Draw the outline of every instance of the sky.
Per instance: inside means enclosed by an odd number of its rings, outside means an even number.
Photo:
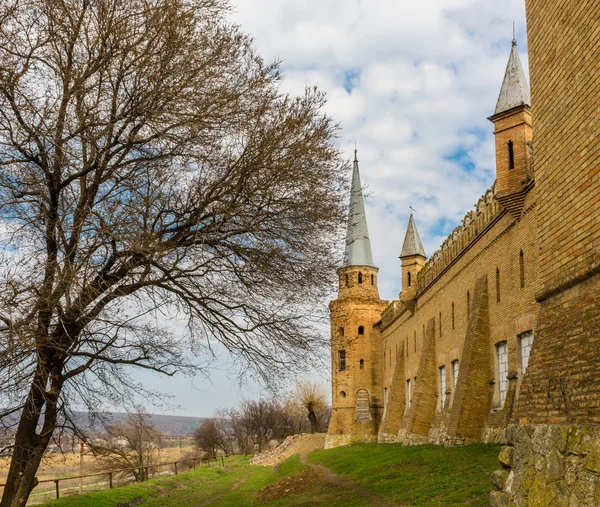
[[[513,20],[523,65],[527,69],[525,13],[524,0],[426,0],[419,2],[404,0],[232,0],[232,20],[253,37],[258,51],[267,60],[280,59],[285,78],[281,86],[284,91],[301,95],[305,86],[316,86],[326,93],[329,101],[326,110],[342,127],[339,142],[347,159],[351,161],[356,142],[362,180],[367,192],[366,211],[374,260],[379,269],[379,288],[382,299],[397,299],[401,286],[400,253],[409,215],[409,204],[416,210],[414,217],[427,255],[431,255],[495,180],[493,126],[487,119],[494,111],[511,47]],[[179,406],[167,412],[193,416],[210,416],[217,407],[235,406],[243,397],[256,398],[262,394],[260,387],[237,389],[235,378],[225,364],[211,373],[211,380],[179,378],[169,379],[148,377],[147,382],[173,394],[172,402]],[[326,375],[319,380],[327,386]]]

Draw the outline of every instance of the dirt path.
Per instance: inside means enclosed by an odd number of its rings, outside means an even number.
[[[211,505],[223,498],[232,490],[236,489],[243,485],[248,479],[248,474],[234,483],[232,487],[226,491],[220,494],[205,500],[201,503],[196,505],[196,507],[203,507]]]
[[[311,463],[308,460],[309,451],[301,452],[299,458],[303,464],[309,467],[313,470],[317,470],[321,476],[323,481],[329,486],[350,491],[360,498],[366,501],[370,505],[378,507],[386,507],[395,505],[388,502],[378,495],[361,487],[361,486],[347,478],[334,472],[325,466]]]

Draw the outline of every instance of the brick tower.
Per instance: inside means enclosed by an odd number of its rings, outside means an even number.
[[[401,301],[406,302],[413,300],[416,296],[417,292],[417,276],[419,272],[423,267],[426,261],[426,256],[411,212],[403,246],[400,256],[402,267],[402,284]]]
[[[350,210],[347,230],[344,263],[338,271],[339,279],[338,298],[330,302],[332,367],[332,413],[326,446],[331,447],[357,441],[376,441],[382,411],[379,334],[373,330],[373,324],[378,321],[387,302],[380,300],[377,285],[378,268],[374,266],[368,232],[357,157],[355,152],[350,202]]]
[[[516,40],[512,40],[512,47],[502,86],[494,114],[488,119],[494,123],[494,130],[496,149],[496,169],[497,191],[496,198],[516,219],[520,219],[526,194],[533,183],[533,173],[531,157],[532,121],[529,88],[517,48]]]

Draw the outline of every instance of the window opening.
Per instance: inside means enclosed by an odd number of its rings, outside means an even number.
[[[509,169],[514,169],[515,165],[514,164],[514,149],[512,140],[511,139],[508,143],[509,164]]]
[[[508,382],[507,375],[508,377],[508,365],[507,342],[501,342],[496,345],[497,359],[498,366],[499,386],[499,398],[500,406],[503,407],[505,402],[507,392]]]
[[[496,270],[496,300],[498,304],[500,301],[500,273],[498,267]]]
[[[371,278],[371,285],[374,285],[374,276],[372,273]]]
[[[344,327],[340,327],[339,330],[339,334],[342,338],[344,335]]]
[[[364,369],[364,359],[360,359],[359,365],[360,369]]]
[[[525,287],[525,274],[524,259],[524,255],[522,250],[521,250],[519,255],[520,275],[520,287],[523,288]]]
[[[406,382],[406,395],[405,393],[406,401],[406,412],[410,409],[412,401],[411,383],[411,379],[407,379]]]
[[[358,333],[359,335],[363,335],[364,333],[364,326],[359,326],[358,329]]]
[[[358,283],[361,284],[362,284],[363,280],[363,277],[361,272],[359,272],[358,275]]]
[[[439,336],[441,339],[442,335],[442,314],[443,313],[439,312]]]
[[[342,349],[338,351],[338,370],[343,372],[346,368],[346,350]]]
[[[529,331],[522,333],[518,336],[518,340],[520,353],[520,361],[522,376],[526,373],[533,341],[533,331]]]
[[[452,302],[451,313],[452,330],[456,329],[455,328],[455,319],[454,302]]]
[[[443,366],[439,367],[440,390],[440,408],[443,410],[445,406],[446,380],[446,371],[445,366]]]
[[[349,285],[349,276],[347,273],[345,276],[345,284],[347,288]]]
[[[458,378],[459,370],[459,363],[458,359],[453,361],[452,360],[451,366],[452,364],[452,373],[453,387],[456,387]]]
[[[412,273],[408,272],[408,287],[411,287],[411,274]]]

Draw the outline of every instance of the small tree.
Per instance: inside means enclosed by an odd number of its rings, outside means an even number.
[[[328,421],[329,405],[327,401],[327,395],[322,385],[308,381],[302,381],[297,384],[291,396],[292,402],[303,409],[306,416],[310,423],[310,432],[314,433],[325,430]]]
[[[131,469],[131,473],[137,482],[141,482],[147,480],[149,476],[149,466],[158,462],[162,445],[162,433],[150,423],[150,416],[142,410],[138,410],[128,415],[125,421],[107,427],[102,444],[92,444],[91,449],[102,469]]]
[[[207,452],[211,456],[215,456],[218,449],[223,449],[222,445],[225,437],[221,433],[214,421],[212,419],[204,421],[203,424],[194,431],[193,436],[194,444],[200,449]]]

